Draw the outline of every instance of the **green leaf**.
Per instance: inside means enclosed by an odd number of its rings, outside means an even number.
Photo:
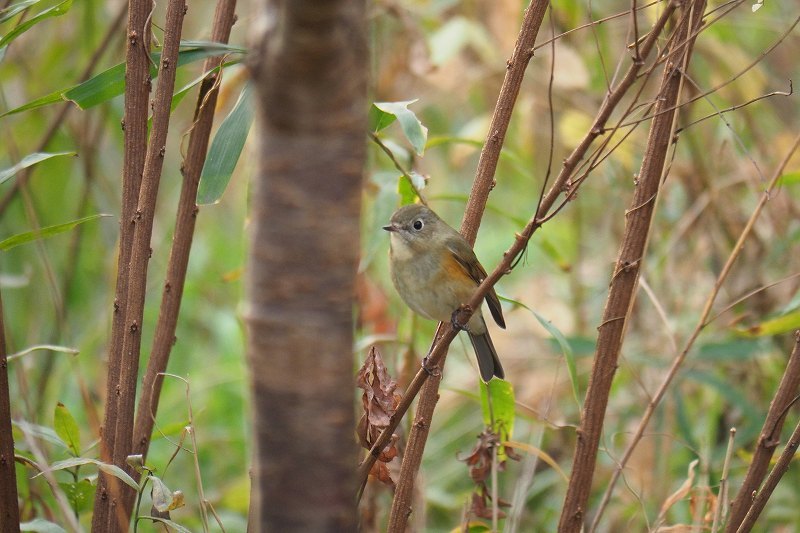
[[[11,5],[4,9],[0,10],[0,23],[4,23],[20,12],[37,3],[42,0],[26,0],[15,4]]]
[[[55,408],[54,417],[54,429],[57,435],[64,441],[75,456],[79,456],[81,451],[80,438],[80,431],[77,423],[67,408],[63,403],[59,402]]]
[[[792,172],[784,174],[780,177],[779,182],[779,186],[790,185],[795,185],[800,183],[800,171]]]
[[[403,133],[409,141],[417,154],[423,155],[427,138],[428,130],[420,121],[412,111],[407,107],[418,100],[410,100],[412,101],[394,102],[378,102],[373,105],[379,110],[394,116],[400,123]]]
[[[210,147],[201,175],[197,196],[197,204],[202,205],[209,205],[219,201],[227,187],[240,156],[253,121],[253,111],[251,99],[252,87],[246,83],[234,107],[219,127]]]
[[[85,478],[75,482],[63,482],[59,484],[68,499],[70,504],[75,512],[79,514],[92,508],[94,500],[94,495],[96,488],[89,479]]]
[[[138,520],[142,520],[146,519],[155,522],[161,523],[178,532],[179,533],[192,533],[190,530],[171,520],[157,517],[149,516],[141,516],[136,519]]]
[[[107,474],[112,475],[116,477],[134,489],[138,491],[140,486],[124,471],[116,465],[105,463],[94,459],[77,457],[55,462],[50,465],[50,470],[54,471],[72,468],[79,466],[90,465],[94,465]],[[33,477],[37,477],[42,474],[38,474]]]
[[[0,185],[22,170],[40,162],[55,157],[67,155],[76,155],[76,152],[60,152],[52,153],[36,152],[26,156],[19,162],[11,167],[0,171]]]
[[[6,251],[19,245],[43,238],[50,237],[70,230],[80,224],[104,217],[112,216],[108,214],[96,214],[68,222],[47,227],[36,230],[15,235],[0,242],[0,251]]]
[[[66,530],[54,523],[41,518],[37,518],[27,522],[19,523],[19,530],[23,532],[52,533],[66,533]]]
[[[0,38],[0,48],[5,47],[22,34],[32,27],[45,19],[62,15],[66,13],[72,6],[73,0],[65,0],[60,3],[50,8],[43,11],[19,24],[8,33]]]
[[[370,131],[376,133],[387,127],[396,120],[395,115],[384,111],[380,109],[373,103],[370,107],[368,115],[368,122]]]
[[[32,423],[22,420],[12,420],[12,425],[16,426],[24,433],[32,437],[38,438],[63,448],[68,449],[67,444],[58,436],[54,430],[48,427]]]
[[[800,310],[796,310],[791,312],[783,314],[777,317],[743,329],[738,329],[737,332],[749,337],[759,337],[783,334],[800,328]]]
[[[484,424],[500,437],[501,442],[512,438],[515,415],[515,405],[513,388],[510,382],[500,379],[493,379],[487,383],[481,385],[480,389],[483,420]]]
[[[53,345],[35,345],[7,356],[7,360],[10,361],[23,357],[23,356],[36,351],[49,351],[69,354],[74,356],[80,353],[77,349],[73,348]]]
[[[516,303],[527,309],[534,315],[537,320],[551,335],[556,340],[559,345],[566,362],[568,374],[570,379],[574,399],[578,408],[581,409],[580,394],[580,390],[574,353],[569,342],[560,330],[550,322],[533,310],[516,301]]]
[[[65,100],[73,102],[81,109],[87,109],[112,99],[124,93],[125,83],[125,63],[120,63],[77,85],[51,93],[1,114],[0,118],[24,111],[41,107]],[[200,41],[182,41],[178,61],[178,67],[209,57],[227,54],[242,54],[246,49],[219,43]],[[155,79],[158,73],[157,68],[160,58],[160,52],[151,54],[152,62],[150,72],[151,76]]]

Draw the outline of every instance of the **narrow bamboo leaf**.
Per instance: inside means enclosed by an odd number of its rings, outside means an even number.
[[[0,118],[10,115],[25,111],[42,107],[63,101],[62,95],[63,91],[59,90],[26,103],[18,107],[0,114]],[[2,58],[2,52],[4,49],[0,48],[0,61]]]
[[[197,201],[198,205],[206,205],[218,202],[227,187],[240,156],[253,120],[253,112],[251,98],[252,87],[246,83],[238,100],[228,116],[221,124],[213,140],[201,174],[200,182],[198,188]]]
[[[428,130],[411,110],[407,107],[418,100],[410,100],[412,101],[394,102],[379,102],[374,104],[375,107],[384,112],[392,115],[396,117],[400,124],[404,134],[411,144],[417,154],[423,155],[427,138]]]
[[[745,336],[756,337],[769,336],[783,334],[800,328],[800,310],[796,310],[752,326],[748,328],[740,329],[739,332]]]
[[[779,181],[779,185],[794,185],[800,183],[800,171],[793,172],[787,173],[782,175]]]
[[[87,465],[94,465],[107,474],[112,475],[116,477],[131,487],[135,490],[139,490],[138,484],[125,472],[120,468],[115,465],[106,463],[93,459],[76,457],[52,463],[49,468],[51,471],[55,471]],[[35,477],[42,474],[37,474]]]
[[[515,405],[513,388],[510,382],[500,379],[494,379],[480,386],[482,413],[484,424],[489,427],[499,436],[501,441],[511,440],[515,416]]]
[[[12,4],[12,5],[0,11],[0,23],[4,23],[20,12],[35,4],[40,2],[42,0],[26,0],[16,4]]]
[[[547,320],[532,309],[519,302],[514,303],[530,311],[541,325],[549,332],[559,345],[566,362],[568,374],[570,379],[574,399],[578,408],[581,409],[580,394],[580,389],[578,379],[574,352],[569,342],[560,330]]]
[[[42,161],[55,157],[67,155],[76,155],[76,152],[63,152],[51,153],[37,152],[25,156],[20,162],[9,168],[0,171],[0,184],[8,180],[22,170]]]
[[[80,438],[80,431],[77,423],[74,418],[65,405],[59,402],[55,408],[54,417],[54,429],[57,435],[64,441],[75,456],[79,456],[81,451]]]
[[[48,427],[35,424],[22,420],[12,420],[12,425],[18,427],[21,431],[30,436],[44,440],[50,443],[66,449],[69,446],[58,436],[54,430]]]
[[[54,345],[34,345],[20,351],[7,356],[7,360],[10,361],[23,357],[23,356],[36,351],[51,351],[69,354],[74,356],[80,353],[78,349]]]
[[[52,533],[66,533],[66,530],[54,523],[41,518],[37,518],[30,521],[19,523],[19,530],[23,532]]]
[[[0,118],[9,115],[41,107],[65,100],[73,102],[81,109],[87,109],[112,99],[124,93],[125,83],[125,63],[120,63],[75,86],[57,91],[0,114]],[[227,54],[243,54],[246,49],[211,42],[199,41],[182,41],[178,62],[178,67],[209,57]],[[151,54],[152,61],[150,74],[153,78],[157,77],[157,66],[160,59],[160,52]],[[225,64],[235,64],[236,60]]]
[[[39,230],[27,232],[15,235],[0,242],[0,251],[6,251],[19,245],[43,238],[47,238],[60,233],[68,231],[80,224],[104,217],[109,217],[112,215],[104,214],[96,214],[68,222],[43,228]]]
[[[125,64],[121,63],[64,92],[63,98],[72,102],[82,109],[87,109],[116,97],[124,93],[125,85]],[[178,59],[178,67],[209,57],[220,55],[226,53],[241,52],[240,48],[223,46],[217,43],[193,41],[188,45],[182,41]],[[160,60],[160,52],[151,54],[152,60],[150,70],[150,76],[154,79],[158,76],[157,66]]]
[[[16,26],[8,33],[0,38],[0,48],[4,47],[32,27],[45,19],[62,15],[69,11],[74,0],[65,0],[60,3],[35,15]]]
[[[538,457],[556,471],[561,476],[564,481],[568,481],[569,479],[553,457],[543,450],[530,444],[523,442],[512,441],[504,443],[504,444]]]

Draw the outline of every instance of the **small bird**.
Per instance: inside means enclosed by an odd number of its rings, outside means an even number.
[[[425,318],[445,322],[450,321],[457,327],[455,316],[461,305],[466,303],[487,275],[469,244],[460,233],[443,221],[435,212],[422,204],[409,204],[395,211],[388,224],[382,228],[390,233],[390,266],[392,280],[397,291],[411,309]],[[480,307],[473,314],[465,327],[475,351],[482,380],[487,383],[494,376],[504,379],[504,372],[488,332]],[[495,322],[503,329],[505,325],[499,298],[492,288],[485,298]]]

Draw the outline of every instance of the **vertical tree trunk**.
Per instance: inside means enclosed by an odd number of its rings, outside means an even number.
[[[251,368],[254,409],[255,466],[251,503],[251,531],[352,531],[356,530],[354,412],[353,408],[352,309],[359,247],[359,210],[366,127],[366,56],[363,0],[343,0],[326,2],[267,0],[266,28],[254,51],[253,75],[256,85],[260,129],[259,172],[253,184],[250,251],[247,281],[248,358]]]

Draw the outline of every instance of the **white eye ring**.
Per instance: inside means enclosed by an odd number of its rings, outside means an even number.
[[[412,224],[413,229],[417,231],[419,231],[424,227],[424,223],[422,219],[416,219]]]

